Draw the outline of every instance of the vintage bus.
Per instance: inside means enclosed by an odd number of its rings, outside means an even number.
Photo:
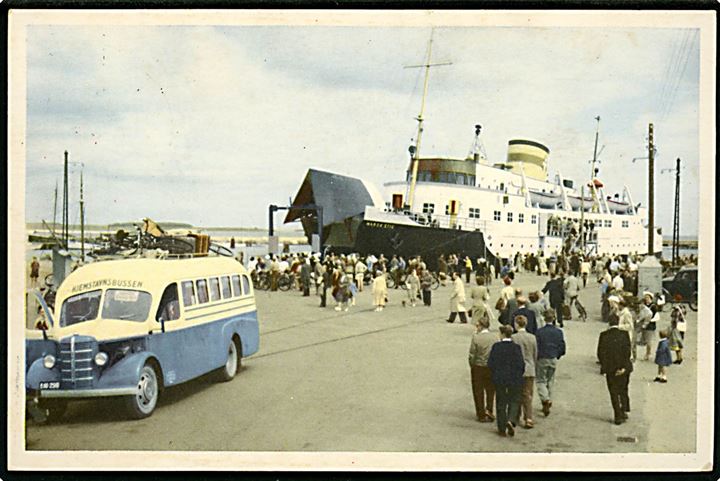
[[[102,397],[122,397],[127,412],[131,418],[142,418],[152,415],[162,390],[213,371],[220,380],[230,381],[239,370],[242,358],[256,353],[259,346],[259,328],[253,288],[249,275],[240,263],[231,258],[218,256],[168,260],[150,259],[132,259],[98,262],[81,267],[69,275],[58,289],[54,315],[44,305],[50,326],[41,339],[26,341],[26,355],[36,358],[27,360],[26,387],[29,399],[51,419],[62,416],[70,399]]]

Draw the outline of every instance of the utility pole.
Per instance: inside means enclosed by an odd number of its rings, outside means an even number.
[[[69,241],[69,218],[68,203],[69,199],[68,184],[68,153],[66,150],[64,153],[64,164],[63,207],[63,236],[64,248],[68,249]]]
[[[679,260],[679,241],[680,243],[679,234],[680,212],[680,181],[681,159],[677,157],[676,164],[676,174],[675,195],[674,216],[672,250],[672,262],[673,266],[676,266]]]
[[[648,235],[648,255],[654,255],[654,247],[653,243],[654,239],[654,170],[654,156],[655,152],[654,143],[654,132],[653,123],[649,123],[649,130],[648,155],[648,167],[649,171],[648,176],[648,202],[649,206]]]
[[[581,185],[581,193],[580,200],[581,198],[580,216],[580,220],[579,235],[580,235],[582,251],[583,255],[587,254],[586,253],[586,245],[585,238],[586,234],[584,228],[584,185]]]

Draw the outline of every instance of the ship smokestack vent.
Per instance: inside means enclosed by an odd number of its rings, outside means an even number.
[[[514,173],[522,173],[527,177],[545,181],[547,178],[547,158],[550,152],[548,147],[538,142],[525,139],[513,139],[508,142],[507,164]]]

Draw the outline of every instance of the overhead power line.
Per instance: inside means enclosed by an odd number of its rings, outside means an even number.
[[[682,41],[677,49],[674,49],[666,70],[667,74],[664,80],[658,111],[660,115],[661,120],[664,120],[670,113],[688,65],[691,53],[695,50],[695,42],[699,31],[687,29],[683,33]]]

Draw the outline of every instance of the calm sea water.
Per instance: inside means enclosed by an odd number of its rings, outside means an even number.
[[[691,255],[698,256],[698,248],[683,248],[681,247],[679,251],[680,256],[687,256]],[[662,256],[665,259],[672,260],[672,247],[663,247]]]
[[[229,238],[233,237],[238,238],[256,237],[260,238],[268,236],[268,232],[266,229],[260,230],[246,230],[238,229],[236,230],[203,230],[203,232],[209,234],[211,238]],[[276,229],[275,234],[282,237],[300,237],[304,238],[304,234],[302,230],[280,230]]]
[[[236,229],[230,229],[228,230],[204,230],[202,231],[210,235],[211,239],[229,239],[234,236],[236,239],[245,238],[256,238],[264,244],[242,247],[238,247],[236,251],[240,249],[245,252],[245,260],[252,256],[266,255],[267,251],[267,247],[264,243],[268,233],[266,229],[258,230]],[[284,229],[275,231],[276,235],[285,238],[296,238],[301,242],[307,242],[304,233],[299,229]],[[291,252],[305,252],[309,251],[309,246],[305,244],[290,245]],[[51,251],[28,250],[25,257],[29,260],[34,256],[39,256],[47,254]],[[680,255],[698,255],[698,249],[694,248],[680,248]],[[664,247],[662,255],[666,259],[671,259],[671,247]],[[228,242],[222,242],[225,246],[229,247]]]

